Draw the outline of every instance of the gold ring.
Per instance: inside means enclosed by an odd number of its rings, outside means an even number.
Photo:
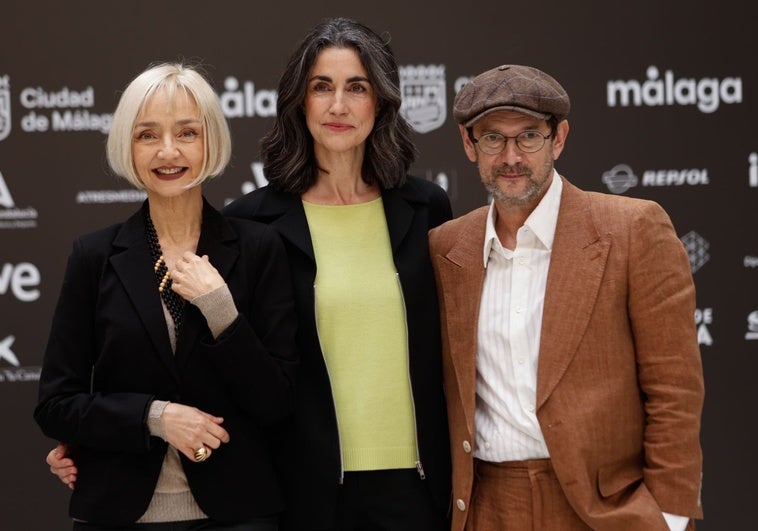
[[[202,446],[202,447],[194,451],[194,456],[197,462],[202,462],[206,460],[209,456],[208,449],[204,446]]]

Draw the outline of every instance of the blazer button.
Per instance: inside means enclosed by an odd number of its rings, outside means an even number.
[[[465,453],[470,453],[472,448],[471,449],[471,445],[468,440],[464,440],[462,444],[463,448]]]
[[[457,508],[461,511],[465,511],[466,507],[466,506],[465,502],[461,499],[457,499],[456,504]]]

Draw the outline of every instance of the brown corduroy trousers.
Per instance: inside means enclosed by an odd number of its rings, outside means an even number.
[[[465,527],[466,531],[583,531],[592,530],[578,516],[571,507],[562,490],[548,458],[514,462],[494,463],[475,460],[475,484],[470,509],[470,513]]]

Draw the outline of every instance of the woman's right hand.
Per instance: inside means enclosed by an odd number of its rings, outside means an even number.
[[[64,444],[58,442],[58,445],[47,454],[46,461],[50,468],[51,473],[55,475],[66,485],[71,489],[74,489],[78,471],[72,459],[66,456],[68,449]]]

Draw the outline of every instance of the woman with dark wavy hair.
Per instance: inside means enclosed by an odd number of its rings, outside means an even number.
[[[276,122],[262,140],[263,167],[270,184],[239,199],[224,208],[225,215],[262,221],[276,228],[285,242],[295,294],[299,326],[296,338],[301,357],[295,413],[280,447],[287,510],[280,528],[298,530],[344,530],[433,531],[449,529],[450,472],[447,424],[442,384],[438,305],[426,232],[452,217],[447,194],[434,183],[406,175],[416,153],[408,123],[401,117],[398,67],[386,40],[359,22],[340,18],[323,22],[308,33],[289,60],[279,83]]]

